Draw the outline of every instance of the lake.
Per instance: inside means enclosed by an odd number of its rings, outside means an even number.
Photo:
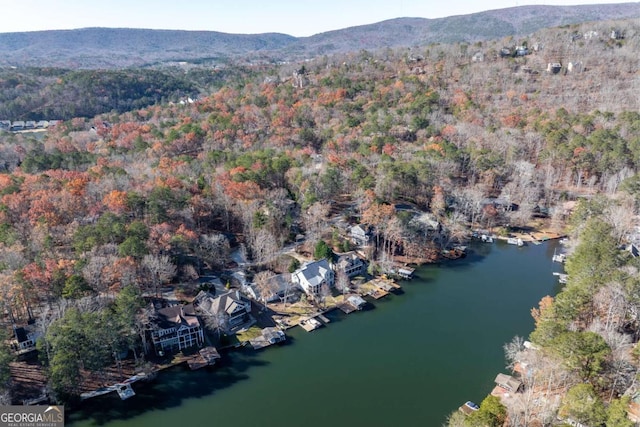
[[[534,325],[529,312],[544,295],[554,295],[558,291],[557,278],[551,273],[562,269],[551,261],[557,242],[517,247],[498,242],[493,244],[472,244],[467,258],[441,265],[419,267],[414,280],[402,283],[403,293],[374,302],[375,308],[346,316],[336,310],[328,316],[333,320],[327,327],[308,333],[299,328],[288,330],[288,344],[255,352],[246,350],[226,354],[217,367],[193,372],[184,367],[177,367],[161,373],[152,383],[134,383],[137,396],[122,402],[115,393],[88,401],[68,416],[67,426],[154,427],[184,425],[312,427],[367,425],[372,426],[406,425],[441,426],[449,413],[469,399],[478,403],[491,391],[496,373],[506,372],[502,346],[516,335],[527,337]]]

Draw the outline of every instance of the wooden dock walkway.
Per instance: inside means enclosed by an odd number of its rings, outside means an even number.
[[[348,302],[343,302],[345,303],[342,303],[337,306],[340,310],[346,314],[349,314],[357,310],[353,305]]]
[[[328,318],[322,314],[318,314],[316,317],[322,322],[325,324],[329,324],[331,322],[329,318]]]
[[[257,350],[276,344],[286,341],[286,336],[284,332],[280,329],[276,327],[268,327],[261,330],[261,335],[253,339],[249,340],[249,344],[256,350]]]
[[[393,280],[383,276],[378,278],[372,279],[369,283],[374,286],[383,290],[389,292],[402,289],[402,287]]]
[[[376,288],[371,290],[367,294],[375,299],[380,299],[390,294],[388,293],[391,293],[380,288]]]
[[[211,366],[215,364],[217,359],[221,357],[219,353],[216,348],[212,346],[209,346],[202,349],[195,355],[186,362],[191,370],[196,370],[207,366]]]
[[[378,278],[373,279],[366,283],[361,286],[361,293],[372,297],[375,299],[379,299],[386,296],[390,293],[401,289],[401,286],[396,283],[392,280],[388,278],[383,276]]]

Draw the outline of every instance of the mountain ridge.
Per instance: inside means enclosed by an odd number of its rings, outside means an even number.
[[[296,37],[281,33],[241,34],[206,31],[95,27],[64,30],[50,30],[14,33],[0,33],[0,66],[50,66],[76,68],[115,68],[137,66],[147,66],[176,61],[222,63],[232,59],[247,58],[251,60],[286,61],[299,60],[320,55],[379,49],[387,47],[411,47],[437,43],[474,42],[511,36],[523,36],[544,28],[595,21],[640,18],[640,2],[611,4],[570,6],[520,6],[434,19],[414,17],[395,18],[378,22],[325,32],[306,37]]]

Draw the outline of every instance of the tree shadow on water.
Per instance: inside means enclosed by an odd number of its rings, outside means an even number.
[[[436,266],[443,268],[448,268],[463,269],[472,267],[473,265],[483,261],[496,247],[493,246],[501,243],[474,243],[469,245],[465,256],[461,258],[453,260],[445,260]]]
[[[69,408],[66,412],[66,425],[73,426],[75,422],[91,420],[92,425],[103,425],[116,420],[125,420],[134,418],[148,412],[156,410],[164,410],[181,406],[185,400],[213,395],[218,391],[229,387],[240,381],[250,379],[248,372],[251,368],[266,366],[268,362],[260,359],[259,354],[253,351],[242,350],[234,352],[232,357],[225,353],[215,366],[192,371],[184,364],[167,369],[159,372],[156,378],[148,382],[139,381],[132,385],[136,395],[124,401],[120,399],[116,392],[83,401],[74,408]]]

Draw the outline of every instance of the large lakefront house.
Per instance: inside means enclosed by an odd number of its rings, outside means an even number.
[[[342,271],[349,277],[354,277],[366,273],[366,263],[354,253],[345,253],[347,254],[340,255],[334,265],[335,271],[338,272]]]
[[[195,346],[201,346],[204,342],[203,330],[199,320],[196,315],[193,304],[186,305],[177,305],[163,308],[156,311],[156,316],[151,327],[151,337],[156,354],[161,355],[167,352],[174,352]]]
[[[211,319],[216,328],[225,333],[234,333],[239,329],[245,327],[254,322],[254,320],[251,315],[251,304],[250,300],[246,298],[237,290],[232,290],[216,296],[204,291],[199,292],[194,301],[198,309],[203,317]]]
[[[323,285],[333,286],[335,275],[327,260],[323,259],[324,260],[310,262],[306,263],[292,274],[291,279],[293,283],[299,286],[309,295],[314,296],[319,296]]]

